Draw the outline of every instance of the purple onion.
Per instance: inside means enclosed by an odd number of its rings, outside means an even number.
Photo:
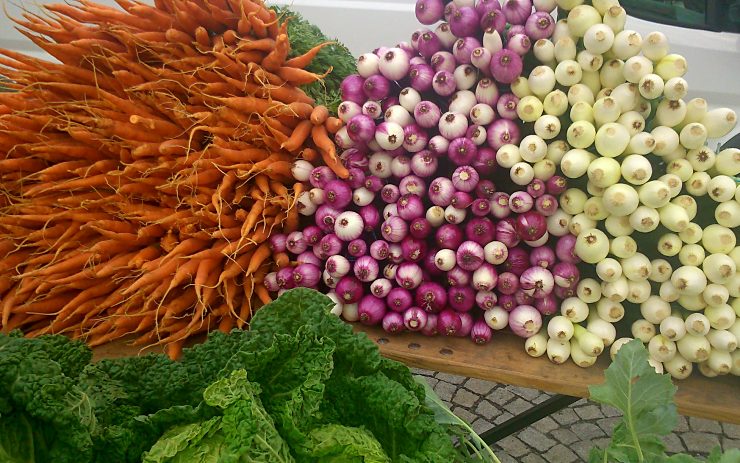
[[[531,0],[507,0],[503,5],[502,10],[506,16],[508,22],[514,25],[523,25],[532,13],[532,4]]]
[[[390,292],[393,287],[392,281],[384,278],[379,278],[372,282],[370,286],[370,292],[375,296],[379,298],[385,298]]]
[[[378,101],[383,99],[389,95],[391,87],[390,81],[384,76],[379,74],[375,74],[365,79],[363,86],[363,90],[369,99]]]
[[[427,129],[433,128],[437,126],[442,113],[438,105],[433,102],[424,100],[424,101],[418,102],[414,109],[414,117],[418,125]]]
[[[363,287],[361,282],[353,276],[343,276],[337,283],[335,290],[335,292],[339,298],[343,303],[348,304],[359,302],[363,295]]]
[[[523,34],[515,34],[507,41],[506,48],[514,52],[520,56],[523,56],[527,54],[531,48],[532,44],[531,40],[527,35]]]
[[[453,54],[447,51],[441,51],[434,54],[430,60],[430,64],[435,74],[442,71],[446,71],[452,74],[457,66],[457,63]]]
[[[491,211],[490,200],[483,198],[475,199],[471,205],[471,212],[477,217],[484,217],[488,215]]]
[[[494,240],[495,236],[495,226],[490,219],[483,217],[474,217],[465,226],[465,236],[469,239],[483,246]],[[482,200],[487,206],[488,201]]]
[[[536,298],[541,298],[550,294],[554,288],[554,280],[553,275],[548,269],[538,266],[534,266],[524,271],[520,278],[520,286],[524,292]]]
[[[458,314],[452,309],[444,309],[437,315],[437,330],[441,335],[450,336],[455,336],[462,326],[461,320]]]
[[[423,128],[416,124],[412,123],[404,127],[404,137],[403,148],[409,153],[416,153],[425,149],[429,140],[428,134]]]
[[[490,78],[487,77],[480,80],[477,85],[475,91],[476,100],[482,104],[486,104],[492,107],[492,108],[496,106],[500,98],[500,94],[496,83]]]
[[[535,298],[526,292],[521,288],[521,281],[520,284],[520,289],[513,295],[518,305],[533,305]]]
[[[513,24],[507,29],[506,34],[506,41],[510,40],[513,36],[518,34],[522,34],[526,35],[526,32],[523,24]]]
[[[389,245],[386,241],[378,240],[373,242],[370,246],[370,255],[375,259],[379,261],[383,261],[389,257]]]
[[[359,214],[363,221],[365,227],[365,231],[369,232],[374,230],[378,226],[380,222],[380,214],[377,208],[371,204],[371,205],[364,206],[359,209]]]
[[[313,225],[309,225],[303,229],[303,234],[305,239],[309,246],[313,246],[317,244],[324,235],[324,234],[318,226]],[[333,225],[332,228],[333,231]]]
[[[475,35],[479,28],[480,18],[478,12],[473,8],[465,6],[455,9],[454,11],[450,16],[448,20],[451,32],[458,37],[466,37]]]
[[[425,281],[420,284],[415,293],[415,305],[421,308],[427,312],[437,313],[445,307],[447,303],[447,293],[442,286],[434,282]]]
[[[500,294],[505,295],[513,295],[519,288],[519,280],[518,276],[510,272],[504,272],[499,274],[497,284],[497,290]]]
[[[486,344],[491,341],[492,337],[493,331],[487,324],[484,319],[479,319],[474,322],[470,332],[470,336],[472,340],[475,344],[481,345]]]
[[[510,312],[509,317],[509,326],[514,334],[524,338],[528,338],[538,333],[542,325],[542,317],[539,311],[531,305],[520,305]]]
[[[495,307],[498,302],[498,298],[495,292],[491,291],[478,291],[475,296],[476,304],[484,311]]]
[[[423,217],[425,214],[425,209],[422,201],[420,197],[414,194],[405,194],[397,201],[398,214],[401,218],[407,221],[411,221],[417,218]]]
[[[426,242],[414,238],[408,235],[401,243],[402,255],[405,260],[412,262],[420,262],[426,254],[427,250],[427,246]]]
[[[430,31],[430,29],[426,28],[421,28],[414,31],[411,36],[411,41],[410,39],[411,44],[414,49],[418,49],[418,43],[420,39],[422,34],[428,31]],[[414,58],[419,58],[415,56]]]
[[[366,178],[364,171],[365,170],[355,167],[348,168],[349,175],[346,181],[351,188],[356,189],[364,186]]]
[[[546,39],[553,35],[555,27],[555,22],[552,16],[546,12],[535,12],[527,18],[524,26],[527,35],[534,41],[541,39]]]
[[[292,267],[283,267],[277,271],[276,276],[276,283],[280,289],[290,289],[295,287],[295,282],[293,274],[294,270]]]
[[[410,307],[405,311],[403,316],[404,324],[407,329],[411,331],[420,331],[426,324],[428,319],[428,315],[424,310],[419,307]]]
[[[542,215],[546,217],[552,216],[557,212],[558,208],[558,203],[557,199],[553,196],[549,194],[545,194],[535,199],[535,210]]]
[[[491,206],[491,212],[494,217],[501,219],[508,217],[511,213],[511,209],[509,205],[509,201],[510,197],[507,193],[503,192],[494,192],[492,196],[490,204]]]
[[[349,137],[354,141],[360,143],[365,143],[373,139],[376,126],[372,118],[362,113],[351,118],[346,125]]]
[[[422,263],[424,274],[424,280],[427,281],[431,279],[431,277],[441,276],[444,273],[436,267],[436,254],[440,250],[436,248],[432,248],[427,251],[426,255],[422,258]]]
[[[552,195],[557,196],[564,192],[567,188],[567,181],[563,176],[556,175],[547,180],[546,185],[547,189],[547,193]]]
[[[311,288],[316,286],[319,282],[321,277],[321,271],[319,267],[315,265],[307,263],[303,263],[295,267],[293,274],[294,286]]]
[[[451,177],[453,185],[457,191],[470,192],[474,191],[480,179],[478,172],[470,165],[462,165],[455,169]]]
[[[531,252],[529,257],[531,266],[538,266],[544,268],[551,268],[555,265],[556,259],[555,251],[551,248],[546,246],[540,246],[542,247],[534,248]]]
[[[461,321],[461,326],[455,336],[462,337],[466,337],[470,335],[474,323],[474,319],[472,315],[468,312],[458,312],[458,315]]]
[[[434,32],[430,31],[426,31],[420,35],[418,45],[418,50],[420,55],[425,58],[430,59],[435,53],[439,52],[442,48],[442,44],[438,37]]]
[[[371,100],[364,103],[362,107],[362,115],[368,117],[372,120],[379,119],[383,116],[383,110],[381,105],[376,101]],[[366,140],[363,142],[368,142],[371,140]],[[348,135],[350,130],[348,127]],[[375,124],[372,128],[374,129]],[[349,136],[352,138],[352,135]]]
[[[429,221],[423,217],[412,220],[409,226],[409,233],[413,238],[421,240],[426,238],[430,235],[432,231],[432,227]]]
[[[449,141],[444,136],[440,135],[434,135],[430,140],[427,147],[431,153],[438,156],[446,154],[449,146]]]
[[[439,227],[435,233],[435,243],[441,248],[452,249],[456,249],[464,242],[464,235],[462,230],[458,226],[451,224],[444,224]]]
[[[439,333],[437,327],[438,318],[437,314],[433,313],[427,313],[427,321],[423,328],[420,330],[423,335],[428,336],[437,336]]]
[[[529,256],[526,250],[519,247],[514,247],[509,249],[509,254],[506,260],[502,265],[503,269],[516,275],[517,276],[521,276],[524,271],[530,266],[529,261]]]
[[[367,245],[365,240],[359,238],[349,242],[348,247],[348,255],[355,257],[359,257],[364,256],[367,252]]]
[[[547,316],[552,315],[558,312],[560,308],[560,304],[558,302],[556,298],[552,293],[542,298],[536,299],[534,305],[535,307],[542,315]]]
[[[471,194],[463,191],[456,191],[453,195],[452,199],[450,203],[451,206],[457,209],[466,209],[471,206],[474,199]]]
[[[340,156],[344,164],[349,168],[355,168],[366,169],[369,164],[369,160],[366,153],[356,148],[349,148],[344,151]]]
[[[494,53],[491,60],[490,69],[491,74],[496,81],[503,84],[511,84],[515,79],[521,75],[523,68],[523,62],[521,56],[512,50],[507,49],[503,49]]]
[[[477,157],[478,151],[478,147],[468,138],[464,137],[460,137],[452,140],[449,145],[447,153],[451,161],[459,166],[468,165],[472,164]]]
[[[518,234],[521,239],[527,241],[535,241],[543,237],[547,230],[547,220],[544,216],[535,211],[527,211],[517,216],[515,228]]]
[[[499,295],[499,300],[498,302],[499,306],[505,310],[505,311],[510,312],[518,305],[512,293],[510,296],[509,294]]]
[[[432,87],[437,95],[447,97],[445,96],[450,96],[457,90],[455,81],[454,76],[450,71],[442,70],[436,73],[433,78],[432,83]]]
[[[475,3],[475,8],[479,15],[483,15],[486,12],[493,10],[501,10],[501,5],[499,0],[477,0]]]
[[[512,212],[520,214],[529,211],[533,208],[534,204],[534,200],[530,194],[524,191],[518,191],[511,194],[509,198],[509,202]]]
[[[513,144],[518,145],[520,141],[520,129],[515,121],[507,119],[498,119],[489,125],[487,129],[487,141],[491,148],[497,150],[506,144]]]
[[[383,188],[384,184],[383,180],[376,176],[372,175],[371,176],[367,176],[364,185],[368,190],[374,193],[378,193]]]
[[[342,209],[349,205],[352,200],[352,190],[345,181],[337,179],[328,182],[324,188],[325,194],[325,200],[327,204],[336,209]]]
[[[270,272],[264,277],[263,283],[268,292],[276,292],[280,290],[280,286],[278,285],[277,276],[277,272]]]
[[[413,302],[412,294],[406,289],[399,287],[393,287],[386,297],[386,303],[389,309],[396,312],[403,312],[411,306]]]
[[[287,245],[287,235],[282,233],[270,236],[269,244],[270,250],[274,253],[279,253],[287,251],[286,243]]]
[[[325,189],[328,183],[336,179],[336,176],[332,170],[326,166],[319,166],[312,169],[309,178],[309,182],[313,187]]]
[[[472,309],[475,304],[475,293],[471,287],[467,286],[456,286],[448,289],[448,303],[450,307],[459,312],[466,312]]]
[[[391,184],[387,184],[383,186],[380,192],[380,197],[384,202],[389,204],[397,202],[401,195],[399,189],[396,185]]]
[[[400,264],[403,260],[403,255],[401,246],[397,243],[393,243],[389,245],[389,259],[392,263],[396,264]],[[395,273],[394,276],[395,278]]]
[[[329,257],[340,253],[343,246],[342,240],[334,234],[327,234],[321,239],[317,245],[313,247],[314,254],[321,259],[325,261]]]
[[[496,159],[496,152],[492,149],[488,147],[479,147],[477,155],[472,165],[475,167],[479,174],[484,176],[493,174],[496,170],[498,166]],[[486,180],[492,187],[493,183],[489,180]],[[495,191],[495,186],[492,190]]]
[[[503,34],[506,28],[507,21],[504,13],[499,10],[491,9],[481,16],[480,21],[480,27],[487,32],[492,29],[496,31],[500,34]]]
[[[578,268],[574,263],[568,262],[559,262],[553,266],[552,270],[554,277],[554,281],[557,286],[567,288],[575,288],[580,280],[580,273]]]
[[[492,57],[491,52],[487,49],[483,47],[477,47],[471,54],[471,64],[481,71],[487,76],[490,76],[490,64]]]
[[[295,260],[298,264],[312,264],[321,267],[322,265],[322,260],[315,255],[311,249],[311,251],[307,250],[297,256]]]
[[[500,96],[496,103],[496,112],[501,118],[511,120],[518,120],[517,107],[519,99],[516,95],[510,93],[505,93]],[[490,132],[490,126],[489,129]]]
[[[572,263],[576,264],[580,262],[580,258],[575,253],[576,236],[568,234],[559,238],[556,244],[555,251],[559,261]]]
[[[472,279],[471,272],[464,270],[459,266],[455,266],[454,268],[447,272],[447,284],[452,287],[457,286],[466,286],[470,284]]]
[[[476,37],[466,36],[459,39],[453,44],[453,55],[458,64],[472,64],[472,55],[474,50],[481,47],[481,43]]]
[[[386,312],[382,320],[382,326],[385,331],[389,333],[397,333],[405,330],[405,328],[403,315],[402,314],[390,311],[392,312]]]
[[[393,263],[388,263],[383,269],[383,277],[388,279],[391,280],[391,279],[395,279],[396,272],[398,267],[398,265]]]
[[[478,291],[491,291],[496,287],[498,279],[498,274],[494,266],[486,262],[484,262],[473,274],[473,288]]]
[[[450,203],[455,192],[454,186],[451,180],[446,177],[437,177],[430,184],[428,190],[429,199],[431,200],[432,204],[443,207],[447,207]]]
[[[567,298],[576,296],[576,288],[569,288],[561,287],[556,285],[554,289],[554,293],[557,298],[562,299],[567,299]]]
[[[546,185],[544,181],[535,177],[527,186],[527,193],[535,199],[540,197],[546,193]]]
[[[511,249],[521,241],[515,227],[514,221],[507,218],[499,221],[496,225],[495,240],[502,242],[502,243]]]
[[[366,100],[366,96],[363,91],[364,78],[357,74],[353,74],[344,78],[340,86],[342,100],[349,101],[362,105]]]
[[[384,99],[381,103],[381,115],[383,115],[387,112],[389,108],[400,105],[400,100],[397,96],[393,95]]]
[[[457,4],[452,1],[445,0],[447,4],[445,5],[443,15],[445,21],[449,22],[449,19],[453,13],[457,10],[458,6]]]
[[[354,115],[361,114],[361,105],[352,101],[343,101],[338,107],[337,113],[339,117],[342,121],[346,122],[354,116]]]
[[[418,196],[423,197],[426,191],[426,185],[423,179],[417,176],[413,175],[409,175],[400,180],[399,185],[399,191],[402,195],[413,194]]]
[[[372,295],[365,295],[359,302],[358,308],[359,320],[362,324],[369,325],[378,325],[384,317],[386,313],[386,307],[383,300]]]
[[[406,52],[409,57],[417,55],[416,54],[416,48],[411,43],[404,41],[400,41],[396,46],[396,47],[401,49]]]
[[[397,283],[403,288],[411,290],[416,288],[422,283],[422,270],[416,263],[410,262],[402,262],[398,267],[395,278]]]
[[[415,8],[415,14],[420,23],[426,25],[431,25],[437,22],[443,18],[444,8],[443,0],[417,0]]]

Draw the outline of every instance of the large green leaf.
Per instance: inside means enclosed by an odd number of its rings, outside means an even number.
[[[313,429],[309,434],[307,439],[297,450],[303,457],[298,460],[322,463],[390,463],[390,459],[385,453],[381,445],[370,432],[362,428],[344,426],[336,424],[329,424]]]

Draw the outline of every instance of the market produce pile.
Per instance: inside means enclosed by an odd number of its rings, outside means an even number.
[[[645,36],[625,28],[627,14],[617,0],[417,0],[416,15],[423,27],[410,34],[410,40],[358,56],[357,73],[344,79],[339,116],[346,124],[334,137],[350,177],[341,179],[325,166],[299,159],[292,174],[306,185],[297,202],[310,223],[300,230],[270,238],[273,251],[290,253],[297,264],[266,275],[265,284],[275,293],[296,286],[330,288],[336,312],[346,320],[381,326],[390,333],[409,329],[428,335],[468,336],[481,345],[491,340],[494,331],[506,328],[525,338],[526,352],[561,364],[571,358],[579,367],[591,366],[605,349],[613,354],[633,336],[648,344],[654,366],[680,379],[689,376],[695,363],[704,375],[740,374],[740,271],[740,252],[736,235],[740,221],[740,149],[715,150],[707,143],[727,135],[736,127],[737,115],[728,108],[709,109],[704,98],[687,99],[686,59],[670,52],[668,37],[656,31]]]
[[[266,242],[273,233],[295,231],[300,223],[295,201],[303,186],[289,172],[298,155],[332,165],[340,177],[347,172],[338,162],[330,136],[342,125],[321,103],[330,104],[339,82],[317,82],[333,68],[316,69],[329,55],[346,76],[355,66],[348,51],[287,10],[272,11],[261,1],[156,0],[155,5],[120,0],[116,8],[84,0],[79,3],[44,5],[44,16],[27,12],[17,22],[20,32],[59,61],[47,61],[0,49],[0,72],[10,93],[0,93],[0,329],[5,333],[18,328],[30,336],[63,332],[95,346],[132,334],[137,345],[166,344],[173,358],[191,335],[214,329],[225,331],[246,325],[255,307],[272,300],[261,281],[275,265],[286,265],[286,255],[273,255]],[[306,84],[316,101],[301,89]]]

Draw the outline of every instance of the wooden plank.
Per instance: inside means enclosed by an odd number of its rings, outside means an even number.
[[[366,333],[379,347],[383,355],[413,367],[426,369],[573,396],[588,397],[588,386],[604,382],[603,370],[610,364],[606,354],[601,356],[596,365],[589,368],[580,368],[571,362],[561,365],[552,364],[545,358],[532,358],[524,351],[522,339],[508,333],[495,333],[493,341],[485,346],[477,346],[467,338],[427,337],[414,333],[390,335],[380,328],[355,325],[355,331]],[[733,423],[740,424],[740,377],[728,376],[707,379],[696,372],[689,379],[674,382],[678,388],[675,398],[680,414]]]

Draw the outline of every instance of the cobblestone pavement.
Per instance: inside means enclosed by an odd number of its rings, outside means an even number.
[[[597,445],[603,447],[607,445],[613,427],[619,419],[619,412],[613,408],[582,399],[566,408],[495,444],[492,448],[502,463],[562,463],[585,462],[591,447]],[[546,400],[553,395],[538,390],[504,385],[477,379],[424,370],[413,369],[413,373],[425,376],[439,397],[447,403],[455,414],[470,423],[476,432],[481,433]],[[706,457],[714,447],[719,446],[723,449],[740,448],[740,426],[703,419],[680,416],[675,432],[666,437],[665,442],[669,453],[686,453],[699,457]]]

